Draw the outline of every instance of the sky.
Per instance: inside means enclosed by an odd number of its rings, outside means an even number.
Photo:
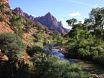
[[[9,0],[10,5],[12,9],[17,8],[15,7],[20,7],[23,11],[29,14],[35,16],[33,17],[44,16],[46,13],[50,12],[52,15],[56,17],[58,21],[62,21],[62,22],[64,26],[64,27],[69,28],[66,22],[66,20],[73,18],[75,18],[79,20],[79,21],[83,21],[85,19],[83,18],[88,18],[89,16],[89,14],[92,9],[93,8],[100,7],[104,7],[104,0]]]

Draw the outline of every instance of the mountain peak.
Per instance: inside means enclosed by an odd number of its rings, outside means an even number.
[[[23,10],[19,7],[16,7],[14,10],[22,11]]]
[[[45,16],[51,16],[52,15],[49,11],[48,14],[47,12]]]
[[[16,7],[13,11],[17,12],[18,13],[23,13],[22,9],[20,7]]]
[[[16,7],[13,11],[18,14],[22,16],[26,16],[25,15],[21,8],[20,7]]]
[[[56,18],[49,12],[47,13],[46,13],[45,17],[56,20]]]
[[[55,31],[55,32],[62,33],[66,33],[65,29],[66,31],[65,27],[64,29],[62,24],[61,21],[57,21],[57,19],[49,12],[44,16],[43,16],[35,18],[35,20],[39,22],[43,25],[47,26],[49,30],[50,29],[51,31],[51,29]]]

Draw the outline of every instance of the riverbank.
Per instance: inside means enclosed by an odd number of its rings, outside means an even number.
[[[68,60],[69,60],[70,63],[74,63],[78,65],[82,68],[82,70],[89,73],[95,77],[93,78],[104,78],[104,71],[103,67],[100,66],[94,63],[89,60],[85,59],[87,60],[84,60],[81,58],[69,56],[70,55],[67,56],[65,49],[59,46],[53,46],[52,49],[51,55],[52,54],[58,57],[63,60],[63,59]]]
[[[64,54],[65,58],[65,59],[69,60],[71,63],[75,63],[79,65],[82,69],[84,71],[88,72],[92,75],[97,78],[104,78],[104,68],[98,64],[95,64],[97,63],[90,61],[92,60],[86,59],[75,57],[70,56],[68,57],[65,51],[65,48],[63,51],[65,52],[62,52],[62,50],[60,51]]]
[[[93,60],[88,59],[84,58],[86,59],[82,58],[80,58],[76,56],[77,57],[68,55],[65,53],[64,54],[66,59],[68,59],[71,63],[75,63],[79,65],[82,69],[84,71],[89,72],[92,76],[93,74],[94,78],[104,78],[104,67],[97,63],[92,61]]]

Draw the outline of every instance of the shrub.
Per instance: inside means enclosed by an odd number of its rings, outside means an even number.
[[[57,57],[49,56],[47,58],[46,54],[42,53],[40,53],[35,55],[34,56],[34,61],[33,59],[34,67],[34,73],[36,74],[34,74],[36,78],[89,78],[89,77],[88,73],[83,72],[80,67],[79,67],[75,64],[70,64],[69,61],[67,61],[63,60],[63,61],[58,59]]]
[[[10,18],[11,26],[11,27],[18,36],[22,37],[23,31],[23,26],[24,26],[23,22],[23,18],[21,16],[17,15],[13,15],[15,14],[11,15],[11,20]]]
[[[15,55],[16,54],[17,55],[21,53],[19,52],[22,52],[25,48],[25,46],[22,41],[20,37],[19,38],[16,34],[8,33],[2,33],[4,34],[0,34],[0,49],[6,54],[10,54]]]
[[[4,20],[2,15],[1,17],[0,15],[0,21],[2,22]]]
[[[9,33],[3,33],[1,34],[0,35],[0,46],[1,52],[8,56],[9,60],[10,61],[6,62],[0,63],[0,68],[1,72],[0,70],[1,75],[0,73],[0,78],[15,78],[14,76],[16,76],[16,77],[17,78],[16,73],[17,75],[18,73],[21,74],[21,72],[19,73],[19,71],[17,71],[16,66],[17,60],[19,56],[20,54],[21,56],[21,54],[25,48],[25,46],[22,42],[21,38],[15,34]],[[24,70],[28,67],[24,67],[23,71],[26,71]],[[19,78],[23,78],[24,77],[17,77]],[[1,73],[2,72],[4,73]]]

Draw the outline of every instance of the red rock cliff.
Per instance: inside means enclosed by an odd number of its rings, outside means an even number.
[[[10,28],[9,24],[10,10],[9,1],[7,0],[0,0],[0,7],[1,5],[0,10],[0,33],[8,32],[12,32],[14,31]]]

